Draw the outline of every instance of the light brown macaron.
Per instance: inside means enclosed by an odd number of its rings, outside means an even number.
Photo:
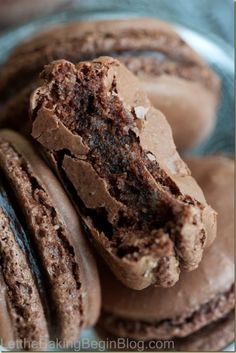
[[[234,308],[234,197],[234,162],[226,157],[210,157],[189,159],[188,163],[196,179],[202,187],[208,201],[218,211],[218,235],[213,245],[205,251],[202,262],[196,270],[190,273],[181,273],[179,282],[172,288],[165,289],[150,287],[142,291],[134,291],[124,286],[117,280],[113,276],[105,265],[99,267],[102,286],[102,304],[103,310],[99,325],[115,336],[146,340],[172,339],[176,340],[176,347],[181,350],[219,350],[233,339],[233,316],[232,312]]]
[[[216,232],[216,215],[212,208],[208,205],[200,188],[192,176],[186,164],[181,159],[176,150],[169,125],[163,114],[154,108],[143,91],[137,78],[123,65],[117,60],[109,57],[102,57],[89,62],[82,62],[76,65],[64,60],[53,62],[45,68],[42,74],[43,84],[36,89],[31,98],[31,111],[33,124],[32,135],[44,148],[50,159],[53,166],[77,204],[84,223],[95,244],[115,273],[123,283],[135,289],[142,289],[152,284],[168,287],[178,281],[180,270],[191,271],[199,265],[204,248],[214,240]]]
[[[0,130],[0,174],[1,178],[0,197],[0,278],[1,282],[0,301],[0,337],[6,347],[16,344],[23,344],[22,349],[36,349],[40,350],[47,345],[47,339],[56,340],[63,343],[63,348],[74,343],[83,328],[92,326],[97,320],[100,309],[100,287],[96,264],[92,253],[82,232],[78,216],[58,180],[39,156],[32,144],[15,132],[8,130]]]
[[[28,109],[27,101],[30,93],[37,84],[37,78],[44,65],[53,60],[64,59],[76,63],[82,60],[90,60],[101,55],[116,57],[128,67],[140,79],[154,106],[163,112],[166,116],[171,126],[177,148],[181,150],[192,147],[205,139],[213,129],[220,88],[219,78],[197,54],[180,37],[171,26],[164,22],[150,18],[129,18],[131,19],[100,21],[89,21],[63,25],[48,30],[38,35],[15,49],[0,72],[0,94],[3,105],[0,114],[0,121],[5,120],[4,124],[10,124],[24,130],[28,130],[25,126]]]

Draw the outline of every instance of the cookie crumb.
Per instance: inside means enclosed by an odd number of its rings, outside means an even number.
[[[149,109],[148,107],[146,108],[142,106],[138,106],[134,108],[135,116],[136,114],[137,119],[144,119]]]

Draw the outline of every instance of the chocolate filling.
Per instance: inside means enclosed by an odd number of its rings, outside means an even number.
[[[60,338],[66,340],[68,336],[76,338],[79,330],[83,324],[83,319],[80,277],[79,270],[73,247],[69,242],[65,227],[45,190],[41,186],[26,160],[8,143],[2,143],[0,153],[2,168],[5,173],[10,175],[9,182],[14,192],[17,203],[22,209],[24,214],[25,224],[30,234],[37,258],[41,265],[41,272],[44,279],[48,283],[47,298],[51,312],[53,327],[52,338]]]
[[[97,65],[83,65],[77,76],[67,63],[58,65],[58,70],[54,70],[54,74],[46,73],[46,79],[50,80],[50,90],[44,95],[39,95],[38,105],[34,113],[34,118],[43,104],[48,109],[53,109],[55,114],[69,130],[82,137],[83,143],[89,147],[89,151],[85,159],[94,169],[99,177],[105,180],[111,197],[119,203],[120,207],[119,212],[111,217],[107,208],[93,209],[86,207],[82,198],[79,203],[85,216],[90,216],[95,227],[109,239],[112,250],[120,258],[126,257],[131,260],[135,261],[151,252],[156,257],[162,257],[166,255],[173,255],[172,241],[177,249],[175,256],[180,258],[184,265],[189,266],[188,259],[196,260],[195,253],[196,249],[202,249],[205,241],[205,231],[201,222],[201,205],[195,200],[187,196],[183,196],[176,185],[158,164],[155,158],[150,158],[151,152],[142,149],[138,138],[133,130],[139,124],[134,112],[130,113],[124,107],[117,94],[116,82],[114,78],[109,94],[103,84],[108,69]],[[184,253],[184,242],[181,232],[183,225],[187,222],[200,230],[190,256]],[[70,172],[66,170],[64,162],[66,157],[76,160],[80,159],[81,155],[73,156],[70,151],[63,150],[53,155],[57,160],[58,168],[64,168],[65,172],[70,180]],[[154,178],[156,184],[152,183]]]
[[[51,331],[49,322],[53,321],[46,297],[45,281],[41,275],[40,266],[30,243],[30,237],[25,232],[24,228],[19,220],[22,220],[19,210],[14,200],[3,175],[1,175],[0,190],[0,208],[1,218],[0,231],[1,235],[0,242],[0,266],[8,291],[8,297],[11,309],[14,314],[12,318],[16,327],[17,337],[22,340],[25,340],[23,349],[31,348],[27,346],[32,341],[37,341],[41,338],[40,326],[43,323],[37,320],[42,320],[38,312],[40,304],[37,304],[37,294],[34,285],[36,285],[43,307],[45,316],[47,320],[49,333]],[[26,259],[22,259],[20,252],[24,253]],[[33,284],[29,279],[32,274]],[[14,204],[14,210],[12,207]]]
[[[130,70],[141,78],[144,74],[151,77],[157,77],[163,75],[175,76],[186,80],[194,82],[198,82],[216,94],[218,94],[218,86],[216,83],[216,78],[213,76],[211,71],[205,66],[198,66],[190,62],[183,61],[177,58],[177,61],[174,57],[162,56],[161,53],[140,51],[139,53],[130,51],[130,54],[126,53],[110,55],[115,57],[119,60]]]
[[[202,305],[195,311],[188,316],[184,315],[171,319],[166,319],[159,321],[153,321],[133,320],[115,315],[105,310],[104,309],[100,321],[101,326],[105,328],[109,332],[123,336],[137,338],[143,337],[143,339],[159,338],[166,339],[176,337],[184,337],[215,321],[224,318],[234,307],[234,286],[231,286],[229,290],[223,293],[219,293],[216,297],[212,299],[208,302]]]

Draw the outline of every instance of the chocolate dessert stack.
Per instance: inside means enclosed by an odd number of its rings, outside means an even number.
[[[233,339],[234,280],[233,225],[233,161],[228,157],[213,156],[183,160],[175,147],[182,151],[205,139],[213,128],[220,88],[219,79],[207,65],[174,31],[168,24],[156,20],[140,19],[82,22],[61,26],[40,34],[16,48],[0,71],[0,92],[1,96],[0,131],[0,257],[1,290],[0,335],[6,347],[17,346],[18,341],[23,342],[23,349],[45,350],[51,340],[61,342],[64,347],[73,346],[83,328],[95,326],[102,339],[128,338],[125,350],[130,350],[129,340],[144,341],[144,350],[157,350],[157,342],[172,341],[163,350],[186,351],[219,350]],[[21,130],[24,137],[8,129]]]

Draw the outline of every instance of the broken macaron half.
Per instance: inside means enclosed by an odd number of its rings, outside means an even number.
[[[82,62],[76,65],[64,60],[55,61],[47,66],[41,75],[42,85],[35,90],[31,98],[32,135],[43,147],[52,165],[76,204],[83,221],[84,229],[118,278],[126,285],[135,289],[142,289],[152,284],[164,287],[172,286],[178,281],[181,270],[191,271],[197,268],[201,260],[204,248],[213,241],[216,233],[216,213],[206,202],[202,191],[192,176],[188,168],[177,152],[173,140],[171,130],[163,114],[154,108],[141,88],[138,79],[117,60],[109,57],[102,57],[89,62]]]

